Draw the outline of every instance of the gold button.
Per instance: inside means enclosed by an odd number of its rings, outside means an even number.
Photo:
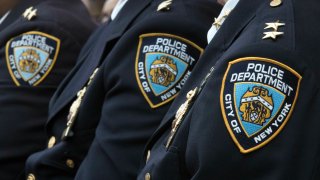
[[[35,176],[33,175],[35,174],[30,173],[27,178],[27,180],[36,180]]]
[[[149,160],[151,155],[151,151],[149,150],[148,149],[146,160],[146,164]]]
[[[74,161],[70,159],[67,159],[66,164],[68,167],[73,169],[75,166]]]
[[[150,173],[146,173],[145,176],[145,180],[151,180],[151,176]]]
[[[54,146],[56,142],[56,138],[53,136],[52,136],[49,141],[48,143],[48,147],[49,149],[53,147]]]
[[[277,7],[281,5],[282,4],[282,0],[272,0],[270,4],[271,7]]]

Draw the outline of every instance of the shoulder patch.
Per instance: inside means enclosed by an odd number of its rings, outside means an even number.
[[[262,147],[268,143],[280,133],[289,119],[294,108],[299,91],[300,82],[302,78],[298,73],[291,68],[277,61],[270,59],[258,57],[244,57],[230,62],[223,79],[220,100],[223,117],[228,130],[233,140],[242,153],[249,153]]]
[[[190,75],[197,61],[203,52],[203,49],[198,46],[194,43],[184,38],[169,34],[157,33],[153,33],[151,34],[145,34],[140,36],[140,38],[136,60],[136,77],[142,93],[149,104],[153,108],[157,108],[169,102],[176,97]]]
[[[50,72],[54,65],[58,55],[60,47],[60,40],[57,38],[47,34],[40,32],[35,31],[31,31],[20,35],[11,39],[6,46],[6,58],[8,69],[13,80],[17,86],[25,85],[28,86],[36,86],[42,82]]]

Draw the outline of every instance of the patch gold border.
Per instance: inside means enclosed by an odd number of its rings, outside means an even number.
[[[140,54],[140,50],[142,43],[143,38],[147,37],[162,36],[168,37],[175,38],[179,40],[187,43],[200,51],[200,57],[201,57],[204,51],[202,48],[193,42],[189,40],[182,37],[170,34],[164,33],[146,33],[148,34],[143,34],[139,36],[139,42],[136,55],[135,71],[136,77],[137,82],[141,92],[146,100],[150,106],[150,107],[154,109],[164,105],[168,103],[176,97],[179,93],[162,102],[162,103],[157,104],[153,104],[145,92],[141,84],[141,82],[139,78],[138,69],[138,63]],[[197,62],[199,60],[198,58]]]
[[[51,65],[45,74],[35,83],[31,86],[36,86],[40,84],[48,75],[50,73],[56,62],[60,50],[61,40],[53,36],[42,32],[36,31],[28,31],[30,32],[23,33],[12,38],[7,42],[6,47],[6,59],[7,67],[9,71],[10,75],[12,78],[14,82],[17,86],[21,86],[21,85],[18,81],[14,75],[10,66],[9,58],[8,54],[9,50],[9,46],[13,39],[20,36],[27,34],[37,34],[42,36],[47,37],[56,41],[57,42],[56,51],[55,55],[54,56],[53,61]]]
[[[254,151],[261,148],[266,145],[276,137],[282,130],[288,121],[291,116],[297,100],[300,88],[300,84],[302,79],[302,76],[290,67],[284,64],[272,59],[260,57],[245,57],[243,58],[239,58],[228,63],[228,67],[224,75],[220,94],[220,105],[224,121],[224,122],[231,137],[234,142],[240,150],[241,153],[246,154]],[[288,115],[281,126],[276,131],[272,136],[262,143],[256,146],[246,150],[241,145],[238,141],[233,132],[230,126],[227,118],[226,115],[223,97],[225,88],[225,84],[226,78],[232,65],[239,62],[246,61],[253,61],[251,60],[256,60],[264,62],[272,63],[286,69],[295,75],[299,79],[297,84],[296,95],[295,95],[292,107]]]

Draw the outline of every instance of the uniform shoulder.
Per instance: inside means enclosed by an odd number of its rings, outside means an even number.
[[[36,25],[40,31],[44,30],[45,32],[49,28],[52,34],[55,31],[62,31],[70,36],[70,38],[72,37],[81,41],[82,37],[88,37],[92,32],[96,26],[96,25],[92,20],[90,16],[85,7],[80,0],[70,0],[66,1],[62,0],[46,0],[36,5],[27,7],[22,15],[26,22],[20,24],[25,24]]]
[[[94,24],[87,10],[83,4],[80,0],[67,0],[69,1],[61,0],[47,0],[40,3],[34,7],[37,11],[38,17],[39,15],[39,20],[44,20],[49,21],[55,23],[66,25],[70,24],[75,25],[92,25]]]
[[[37,12],[39,20],[48,21],[52,23],[55,23],[62,26],[67,28],[74,29],[81,26],[84,27],[90,28],[91,27],[95,27],[95,25],[90,16],[87,10],[83,4],[80,0],[70,0],[66,1],[62,0],[48,0],[40,3],[36,6],[33,8],[37,9]]]

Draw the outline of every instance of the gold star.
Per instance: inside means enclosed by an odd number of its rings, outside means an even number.
[[[27,18],[29,20],[30,20],[37,15],[36,12],[37,14],[37,9],[36,9],[31,12],[30,13]]]
[[[266,39],[270,38],[274,40],[278,37],[277,36],[283,35],[285,33],[281,32],[278,32],[274,31],[272,32],[264,32],[265,36],[261,39]]]
[[[217,18],[214,18],[215,20],[213,24],[216,28],[217,29],[219,29],[220,28],[222,24],[221,19]]]
[[[29,21],[37,15],[36,12],[37,14],[37,9],[33,9],[33,7],[29,7],[31,8],[26,9],[24,13],[23,12],[23,17],[29,20]]]
[[[32,11],[33,7],[29,7],[28,10],[27,8],[23,14],[23,18],[24,16],[26,18],[31,11]]]
[[[278,27],[285,26],[285,23],[280,23],[279,20],[278,21],[269,23],[265,23],[267,26],[263,29],[270,29],[271,28],[275,30],[273,31],[277,31],[278,29]]]

